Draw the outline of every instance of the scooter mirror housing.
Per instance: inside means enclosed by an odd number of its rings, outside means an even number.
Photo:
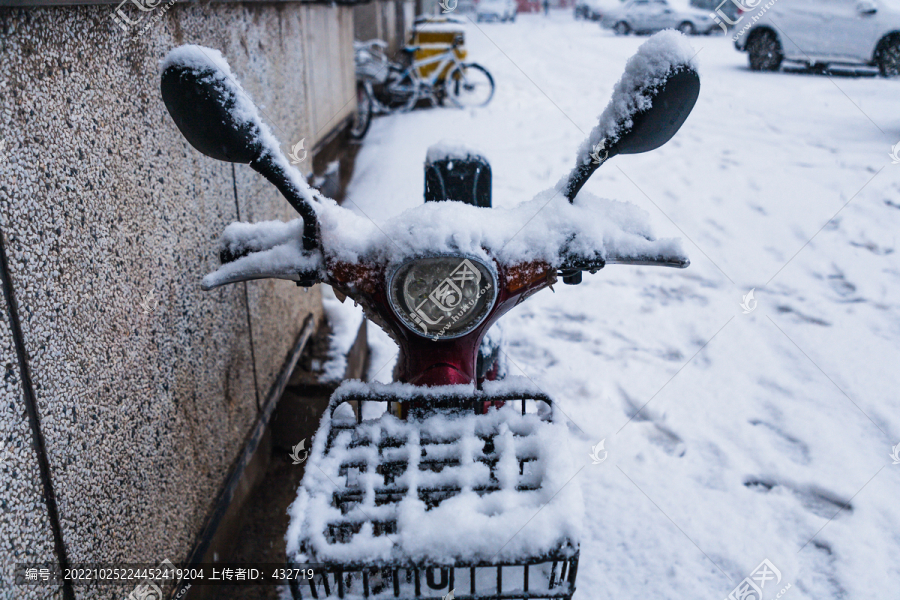
[[[302,217],[304,222],[303,249],[311,252],[319,247],[318,218],[312,204],[314,196],[300,173],[288,164],[279,147],[277,140],[262,121],[257,109],[232,72],[225,59],[217,50],[194,45],[185,45],[172,50],[163,61],[161,80],[161,95],[172,118],[183,135],[195,149],[212,158],[227,162],[248,164],[279,189],[285,198]]]
[[[665,31],[652,36],[627,63],[625,72],[615,87],[611,101],[600,116],[599,121],[579,150],[575,167],[561,182],[561,190],[570,202],[574,202],[575,197],[595,170],[610,158],[619,154],[638,154],[659,148],[674,136],[689,116],[699,96],[700,79],[693,62],[694,52],[684,36],[673,31]]]
[[[620,137],[615,147],[618,154],[635,154],[651,151],[665,144],[675,135],[690,114],[698,98],[700,89],[700,78],[696,71],[686,66],[671,74],[653,96],[652,104],[650,108],[635,115],[632,119],[633,126]]]
[[[171,65],[164,70],[161,77],[161,91],[164,102],[172,118],[183,135],[194,148],[211,158],[228,162],[248,164],[258,158],[262,151],[258,127],[250,121],[239,121],[234,115],[240,100],[234,87],[228,85],[227,76],[210,60],[208,67]]]

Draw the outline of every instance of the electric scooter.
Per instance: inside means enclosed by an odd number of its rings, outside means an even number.
[[[504,314],[534,294],[557,283],[578,284],[584,271],[592,273],[614,264],[686,267],[689,263],[677,240],[657,239],[625,207],[580,191],[593,172],[613,156],[650,151],[670,140],[691,113],[701,86],[688,44],[680,34],[668,30],[650,38],[629,61],[599,122],[578,151],[574,169],[553,188],[513,209],[491,208],[483,202],[484,179],[463,173],[457,183],[475,182],[470,192],[452,191],[453,169],[467,165],[451,152],[437,150],[426,165],[426,198],[435,199],[377,225],[323,197],[287,162],[272,134],[218,51],[188,45],[172,50],[163,63],[160,91],[169,112],[185,138],[200,152],[218,160],[248,164],[275,185],[303,218],[288,223],[234,224],[225,229],[220,245],[221,268],[203,278],[203,289],[259,278],[285,278],[305,287],[325,282],[362,306],[368,318],[386,330],[401,348],[393,384],[346,381],[334,393],[312,444],[286,536],[288,564],[298,576],[290,582],[294,598],[512,599],[571,598],[575,591],[583,504],[578,486],[568,484],[576,470],[567,448],[567,425],[550,397],[524,377],[491,378],[479,365],[478,350],[488,330]]]

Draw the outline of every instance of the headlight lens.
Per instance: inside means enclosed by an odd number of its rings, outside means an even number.
[[[391,308],[408,328],[420,335],[437,339],[459,337],[470,332],[483,322],[493,305],[497,294],[497,279],[492,269],[479,259],[457,256],[440,256],[414,259],[403,264],[392,273],[389,282],[389,297]]]

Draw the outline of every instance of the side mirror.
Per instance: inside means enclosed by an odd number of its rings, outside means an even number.
[[[595,170],[608,159],[618,154],[636,154],[656,149],[671,139],[684,123],[696,103],[700,89],[700,79],[691,60],[695,53],[683,35],[674,31],[663,31],[653,36],[639,48],[637,54],[628,60],[625,72],[615,87],[611,101],[600,116],[598,124],[579,149],[576,166],[563,182],[563,191],[571,203]]]
[[[616,154],[635,154],[651,151],[665,144],[676,134],[691,112],[699,95],[700,81],[697,72],[687,67],[676,68],[670,71],[662,85],[649,91],[652,98],[650,107],[635,114],[631,119],[632,125],[621,136],[615,146]]]
[[[248,164],[272,183],[304,219],[303,249],[309,251],[318,248],[318,225],[316,212],[312,204],[313,195],[301,174],[289,164],[279,148],[278,143],[260,117],[257,109],[236,78],[221,53],[214,49],[193,45],[185,45],[174,49],[164,58],[160,84],[163,100],[171,116],[181,133],[195,149],[212,158],[228,162]]]
[[[249,164],[262,153],[259,127],[250,114],[255,114],[255,107],[231,75],[230,70],[225,72],[199,47],[180,47],[168,55],[166,65],[161,76],[161,95],[169,113],[182,134],[195,149],[212,158],[222,161]],[[252,113],[248,114],[247,107],[252,108]]]

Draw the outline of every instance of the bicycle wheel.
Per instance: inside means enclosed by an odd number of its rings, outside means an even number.
[[[416,105],[420,98],[420,84],[416,81],[407,80],[403,85],[399,86],[395,93],[402,103],[396,110],[403,113],[411,111]]]
[[[478,107],[487,105],[493,97],[495,86],[493,79],[489,72],[482,66],[470,63],[471,64],[462,64],[453,69],[448,75],[444,83],[444,96],[454,105],[461,108],[470,107]]]
[[[373,109],[373,100],[364,83],[358,83],[357,88],[357,110],[351,127],[349,132],[352,139],[357,140],[361,140],[366,134],[369,128],[371,121]]]

